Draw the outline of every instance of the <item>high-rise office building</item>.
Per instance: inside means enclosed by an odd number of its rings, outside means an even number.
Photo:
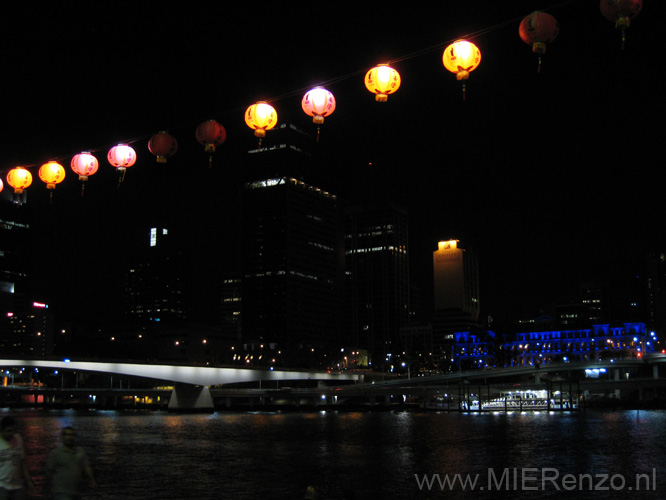
[[[350,206],[345,211],[345,225],[346,321],[347,342],[354,350],[367,349],[374,369],[382,369],[391,363],[391,356],[399,355],[402,350],[400,339],[400,328],[408,324],[410,311],[409,290],[408,223],[406,210],[392,203]]]
[[[163,322],[173,322],[185,318],[183,280],[184,273],[181,253],[171,241],[168,229],[161,227],[151,227],[142,247],[125,274],[125,316],[130,324],[143,326]]]
[[[451,311],[459,313],[461,317],[474,322],[478,320],[480,310],[479,303],[479,283],[477,259],[471,250],[463,248],[456,239],[438,242],[438,248],[433,254],[434,276],[434,303],[436,311]]]
[[[433,330],[434,342],[439,349],[445,351],[448,342],[456,332],[467,332],[479,328],[479,316],[480,310],[478,264],[476,257],[469,248],[463,248],[458,240],[439,241],[438,248],[433,254],[434,282],[434,307]]]
[[[25,205],[28,196],[24,192],[20,198],[22,205],[15,204],[10,190],[6,190],[0,194],[0,352],[7,356],[24,356],[30,358],[38,358],[51,355],[53,351],[54,320],[52,311],[46,303],[31,300],[34,294],[30,287],[31,269],[31,208]]]
[[[27,293],[29,273],[30,213],[29,207],[19,207],[6,198],[11,194],[7,192],[1,194],[0,203],[0,295],[5,295],[7,301],[15,293]]]
[[[309,179],[317,179],[317,163],[311,151],[314,146],[313,140],[292,126],[283,125],[275,131],[269,131],[263,143],[264,147],[249,152],[245,170],[246,180],[242,196],[241,256],[241,321],[243,342],[267,344],[287,355],[306,348],[310,351],[339,344],[340,327],[340,282],[343,258],[339,199]]]

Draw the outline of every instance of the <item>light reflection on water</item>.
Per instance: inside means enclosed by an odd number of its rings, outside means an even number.
[[[12,411],[18,419],[39,491],[42,487],[43,469],[48,451],[58,444],[59,431],[66,425],[76,427],[80,443],[87,448],[101,485],[90,498],[127,499],[177,498],[182,499],[301,499],[308,483],[318,485],[325,499],[343,499],[343,487],[355,491],[357,499],[466,498],[551,498],[565,494],[567,498],[661,498],[662,466],[666,458],[666,412],[652,411],[555,413],[469,414],[430,412],[401,412],[217,413],[210,415],[178,415],[163,413],[44,411]],[[498,479],[504,470],[556,468],[562,474],[622,474],[632,486],[636,474],[651,474],[655,467],[658,491],[555,491],[551,486],[544,491],[519,491],[511,484],[500,491],[465,491],[458,485],[452,491],[420,490],[414,475],[479,474],[484,486],[490,468]],[[10,412],[0,409],[0,416]]]

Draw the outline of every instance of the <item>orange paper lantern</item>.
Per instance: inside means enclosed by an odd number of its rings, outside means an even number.
[[[14,189],[14,193],[18,194],[22,193],[25,188],[29,187],[32,183],[32,174],[28,170],[23,167],[17,167],[11,170],[10,170],[7,176],[7,181],[10,186]]]
[[[365,85],[368,90],[375,94],[375,100],[378,102],[386,102],[389,94],[396,92],[400,86],[401,82],[400,74],[393,68],[386,64],[381,64],[367,71],[365,78]]]
[[[65,170],[63,166],[54,161],[49,161],[40,167],[38,173],[39,177],[46,185],[47,189],[55,189],[56,185],[64,180],[65,176]]]
[[[481,58],[480,50],[472,43],[465,40],[458,40],[447,47],[443,54],[443,64],[445,68],[456,75],[456,79],[463,82],[463,99],[465,99],[466,87],[465,82],[469,77],[470,72],[474,70],[479,66]]]
[[[254,135],[260,138],[266,137],[265,136],[266,131],[271,129],[277,124],[277,112],[273,107],[265,102],[261,101],[248,107],[245,113],[245,122],[250,128],[254,130]]]
[[[478,48],[472,43],[465,40],[460,40],[453,43],[446,48],[443,54],[443,63],[446,69],[456,74],[457,80],[464,80],[468,79],[470,72],[479,66],[481,58],[481,54]]]

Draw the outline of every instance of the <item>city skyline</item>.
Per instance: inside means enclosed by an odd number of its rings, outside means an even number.
[[[242,121],[242,110],[254,101],[274,98],[281,122],[291,122],[314,134],[315,126],[300,108],[300,98],[309,85],[336,79],[328,88],[337,96],[338,108],[321,127],[320,147],[342,152],[339,175],[350,191],[370,186],[378,198],[391,198],[409,210],[412,271],[429,293],[431,254],[439,240],[460,239],[479,253],[482,308],[499,309],[528,300],[541,304],[587,280],[609,278],[612,270],[627,270],[651,250],[660,250],[664,242],[659,223],[663,205],[650,161],[656,154],[658,128],[647,128],[661,116],[656,73],[650,64],[656,48],[655,3],[647,3],[628,31],[625,49],[621,52],[619,34],[601,15],[597,3],[570,2],[538,7],[553,14],[560,22],[560,34],[544,56],[541,74],[536,74],[536,57],[516,34],[520,18],[535,9],[526,2],[514,3],[504,11],[483,1],[453,9],[429,2],[408,11],[378,13],[364,5],[356,17],[328,11],[335,18],[317,33],[305,33],[293,15],[304,2],[281,12],[277,6],[263,6],[253,15],[274,20],[275,35],[256,42],[229,24],[248,20],[246,12],[216,17],[190,7],[178,18],[139,7],[120,13],[108,7],[63,8],[30,16],[30,32],[20,7],[7,35],[7,62],[16,71],[5,116],[12,125],[2,137],[2,172],[21,164],[36,165],[61,156],[69,177],[54,190],[53,203],[35,173],[27,205],[19,210],[32,210],[46,255],[57,255],[67,272],[39,263],[47,289],[84,287],[88,280],[75,275],[103,267],[111,280],[114,263],[145,224],[166,225],[173,221],[196,237],[192,247],[200,262],[216,258],[217,247],[205,247],[204,234],[227,240],[223,247],[235,245],[222,229],[235,223],[233,205],[241,176],[239,157],[257,141]],[[483,59],[470,78],[464,103],[459,82],[441,66],[441,53],[447,41],[473,32]],[[385,103],[377,103],[362,85],[365,69],[392,58],[403,79],[402,88]],[[197,124],[214,117],[227,128],[228,140],[213,156],[212,172],[193,132]],[[138,159],[119,188],[104,147],[136,137]],[[84,197],[69,167],[70,155],[100,146],[100,171],[88,182]],[[166,128],[179,140],[179,152],[164,165],[157,165],[145,144],[150,135]],[[104,302],[107,290],[84,291],[90,302]],[[640,78],[626,68],[642,68]]]

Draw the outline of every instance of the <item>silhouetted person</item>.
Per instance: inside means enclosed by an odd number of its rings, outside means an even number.
[[[24,498],[24,485],[26,485],[31,492],[34,486],[26,462],[26,456],[22,438],[16,431],[16,424],[14,418],[10,416],[5,416],[0,423],[0,500],[20,500]]]
[[[306,489],[305,495],[304,496],[304,500],[319,500],[320,497],[317,489],[313,486],[308,486]]]
[[[62,446],[56,448],[50,452],[47,462],[47,483],[51,488],[55,500],[76,500],[80,498],[80,489],[84,474],[88,477],[93,488],[97,486],[92,469],[89,464],[86,452],[83,448],[75,444],[75,430],[71,427],[65,427],[62,432]]]

